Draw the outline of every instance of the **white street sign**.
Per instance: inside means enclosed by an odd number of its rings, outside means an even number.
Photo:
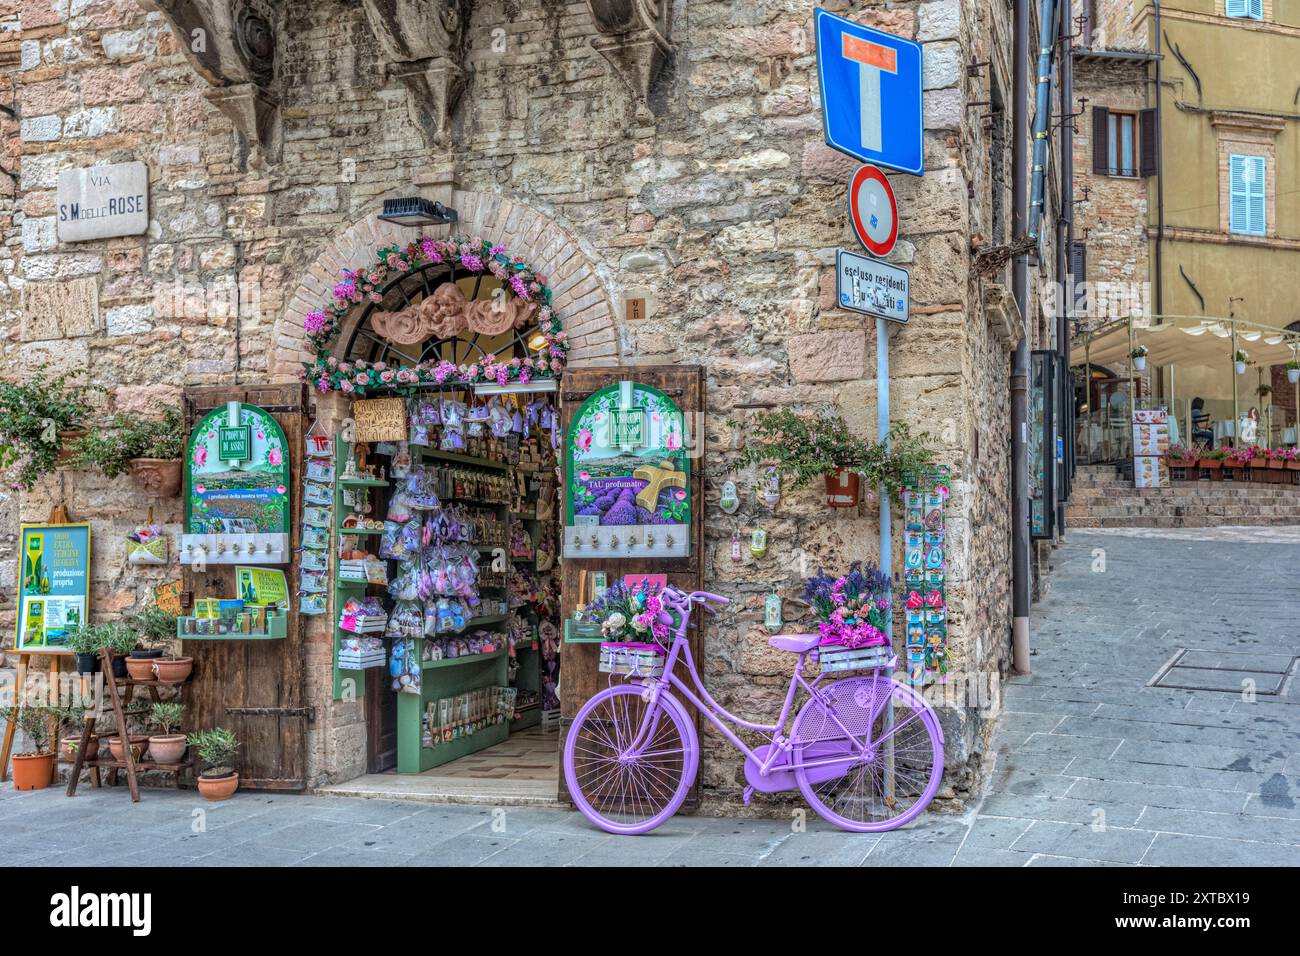
[[[904,324],[909,321],[909,275],[906,270],[871,257],[839,248],[836,259],[837,299],[840,307]]]

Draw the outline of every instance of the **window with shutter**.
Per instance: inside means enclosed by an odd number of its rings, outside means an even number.
[[[1266,235],[1267,230],[1266,213],[1266,158],[1262,156],[1229,154],[1229,232],[1250,235]]]
[[[1108,175],[1131,177],[1138,175],[1137,154],[1137,116],[1132,113],[1111,112],[1108,117],[1108,151],[1106,171]]]
[[[1109,110],[1105,107],[1094,107],[1092,111],[1092,132],[1093,172],[1100,175],[1109,175]]]
[[[1140,177],[1147,177],[1154,176],[1157,172],[1157,144],[1156,109],[1144,109],[1139,112]]]
[[[1224,12],[1227,17],[1238,18],[1246,18],[1258,20],[1263,20],[1263,0],[1225,0]]]

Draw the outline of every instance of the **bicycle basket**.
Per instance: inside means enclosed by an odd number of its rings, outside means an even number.
[[[854,737],[865,736],[873,718],[884,706],[893,687],[893,682],[884,676],[875,678],[853,678],[822,685],[820,689],[829,698],[836,717]],[[822,709],[809,707],[804,710],[792,735],[792,743],[803,744],[832,739],[841,739],[845,736],[837,723]]]
[[[664,651],[658,645],[628,642],[602,642],[601,647],[599,668],[601,672],[637,677],[662,677],[664,666]]]
[[[834,672],[881,668],[887,666],[892,650],[887,643],[875,646],[856,648],[830,645],[818,647],[818,657],[822,672]]]

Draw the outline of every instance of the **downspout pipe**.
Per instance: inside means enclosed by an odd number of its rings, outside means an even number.
[[[1155,160],[1157,187],[1157,224],[1155,246],[1153,253],[1154,285],[1154,305],[1156,316],[1163,316],[1163,245],[1165,229],[1165,218],[1163,172],[1162,52],[1161,19],[1161,6],[1159,0],[1152,0],[1154,19],[1154,85],[1156,140]]]
[[[1073,72],[1071,7],[1062,3],[1058,12],[1060,46],[1059,50],[1061,135],[1060,140],[1060,228],[1058,236],[1057,278],[1064,290],[1063,300],[1058,303],[1057,342],[1064,372],[1059,388],[1062,406],[1057,415],[1067,432],[1064,436],[1064,461],[1062,467],[1062,484],[1067,491],[1071,488],[1073,476],[1072,469],[1075,445],[1074,437],[1070,433],[1073,416],[1074,391],[1070,374],[1070,319],[1073,310],[1075,278],[1072,273],[1074,195],[1073,178]],[[1065,533],[1065,497],[1058,488],[1058,506],[1057,525],[1060,535]]]
[[[1010,383],[1011,429],[1011,476],[1012,624],[1012,669],[1019,674],[1030,673],[1030,641],[1029,612],[1031,588],[1028,477],[1028,385],[1029,369],[1028,274],[1026,257],[1022,254],[1014,257],[1012,267],[1012,291],[1022,323],[1021,336],[1012,356]],[[1017,239],[1027,233],[1027,140],[1029,0],[1013,0],[1012,104],[1012,235]]]
[[[1055,25],[1055,0],[1039,0],[1040,27],[1035,98],[1035,113],[1033,127],[1033,163],[1028,235],[1037,241],[1044,211],[1046,188],[1046,171],[1051,113],[1050,94]]]

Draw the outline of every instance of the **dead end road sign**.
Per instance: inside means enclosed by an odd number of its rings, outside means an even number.
[[[840,307],[906,325],[910,317],[910,278],[907,270],[865,255],[839,248],[836,257],[837,300]]]
[[[826,144],[864,162],[917,175],[923,172],[922,135],[922,49],[921,44],[866,27],[818,8],[813,15]]]

